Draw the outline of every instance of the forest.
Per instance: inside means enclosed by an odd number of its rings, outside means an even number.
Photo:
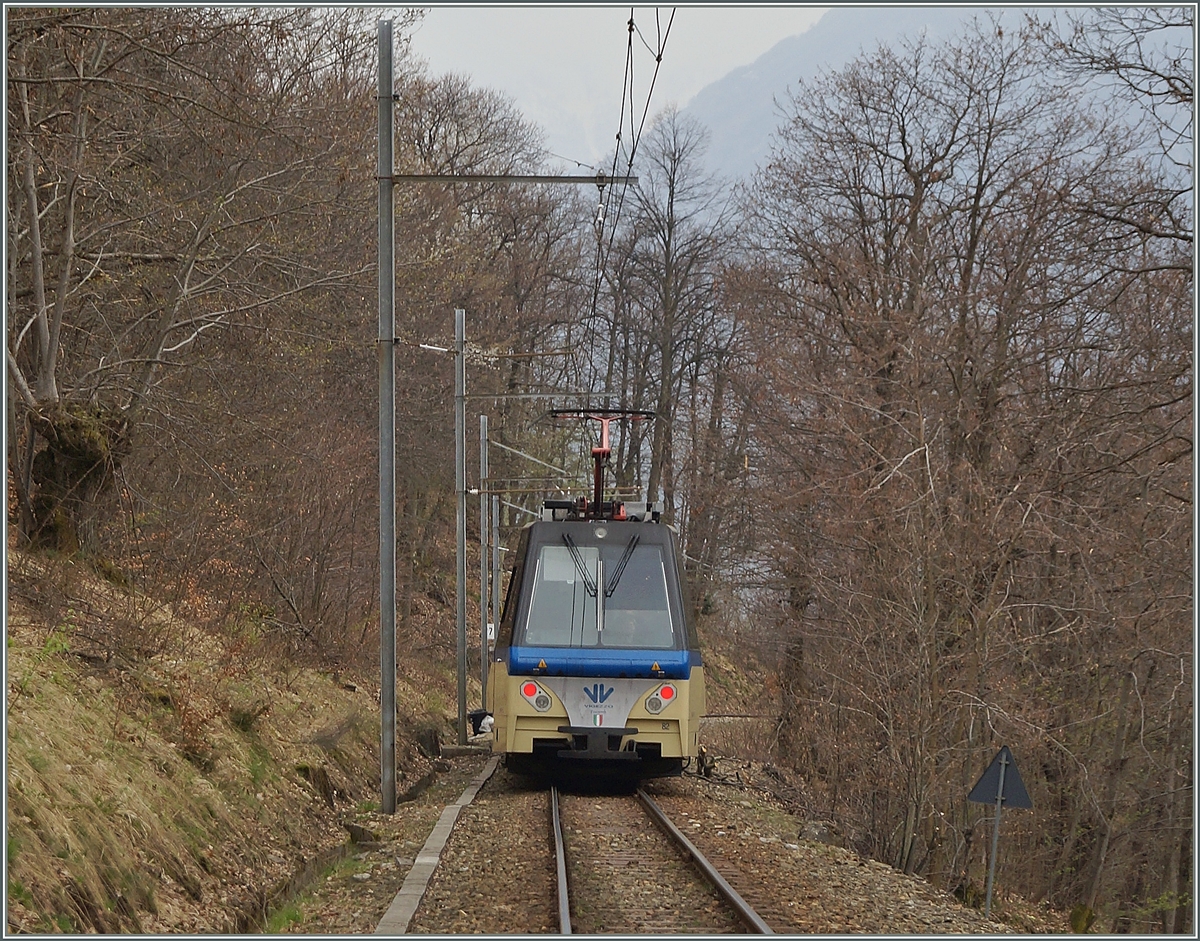
[[[813,811],[841,825],[858,851],[970,898],[984,883],[991,811],[966,795],[1001,744],[1010,746],[1035,807],[1003,817],[1013,890],[1069,911],[1078,930],[1193,933],[1193,8],[1060,11],[1003,32],[983,13],[955,40],[899,39],[795,89],[783,106],[770,160],[751,180],[725,181],[705,171],[706,129],[673,108],[653,113],[604,168],[639,176],[634,187],[415,184],[395,186],[398,637],[405,650],[432,646],[411,616],[414,604],[454,598],[453,376],[450,349],[455,308],[467,311],[469,425],[487,413],[494,448],[487,485],[502,495],[501,540],[509,540],[550,485],[542,462],[587,477],[584,429],[546,421],[549,404],[652,410],[656,419],[614,427],[612,479],[629,499],[662,500],[686,554],[703,640],[740,649],[774,692],[771,758],[803,779]],[[221,632],[240,624],[296,659],[377,665],[379,649],[376,118],[376,15],[372,9],[100,8],[7,8],[6,432],[9,544],[81,559]],[[407,47],[420,11],[396,12],[395,172],[536,174],[553,166],[539,132],[506,97],[454,75],[432,76]],[[128,636],[131,651],[153,646],[153,636]]]

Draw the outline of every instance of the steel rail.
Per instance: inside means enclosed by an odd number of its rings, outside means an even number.
[[[564,843],[561,826],[558,791],[556,787],[551,786],[550,793],[552,824],[555,847],[558,890],[558,914],[560,934],[572,934]]]
[[[772,930],[753,909],[674,824],[646,792],[639,788],[636,794],[651,816],[667,834],[683,847],[702,873],[734,909],[747,926],[758,934],[774,934]]]

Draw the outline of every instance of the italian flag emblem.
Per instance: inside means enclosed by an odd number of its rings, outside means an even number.
[[[592,718],[593,718],[593,724],[598,727],[603,725],[603,714],[594,714]]]

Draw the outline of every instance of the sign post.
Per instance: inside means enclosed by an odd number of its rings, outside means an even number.
[[[1002,808],[1006,803],[1008,807],[1031,809],[1032,803],[1017,770],[1012,754],[1007,746],[1003,746],[968,795],[968,801],[987,804],[994,803],[996,811],[994,821],[986,889],[985,918],[990,917],[990,913]]]

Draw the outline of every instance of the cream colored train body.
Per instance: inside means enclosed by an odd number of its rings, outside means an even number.
[[[554,519],[554,511],[523,529],[488,677],[486,707],[493,717],[493,751],[504,755],[507,766],[515,772],[583,778],[614,774],[635,778],[676,775],[698,752],[698,725],[705,708],[703,666],[673,529],[658,522],[652,507],[637,506],[617,519]]]

